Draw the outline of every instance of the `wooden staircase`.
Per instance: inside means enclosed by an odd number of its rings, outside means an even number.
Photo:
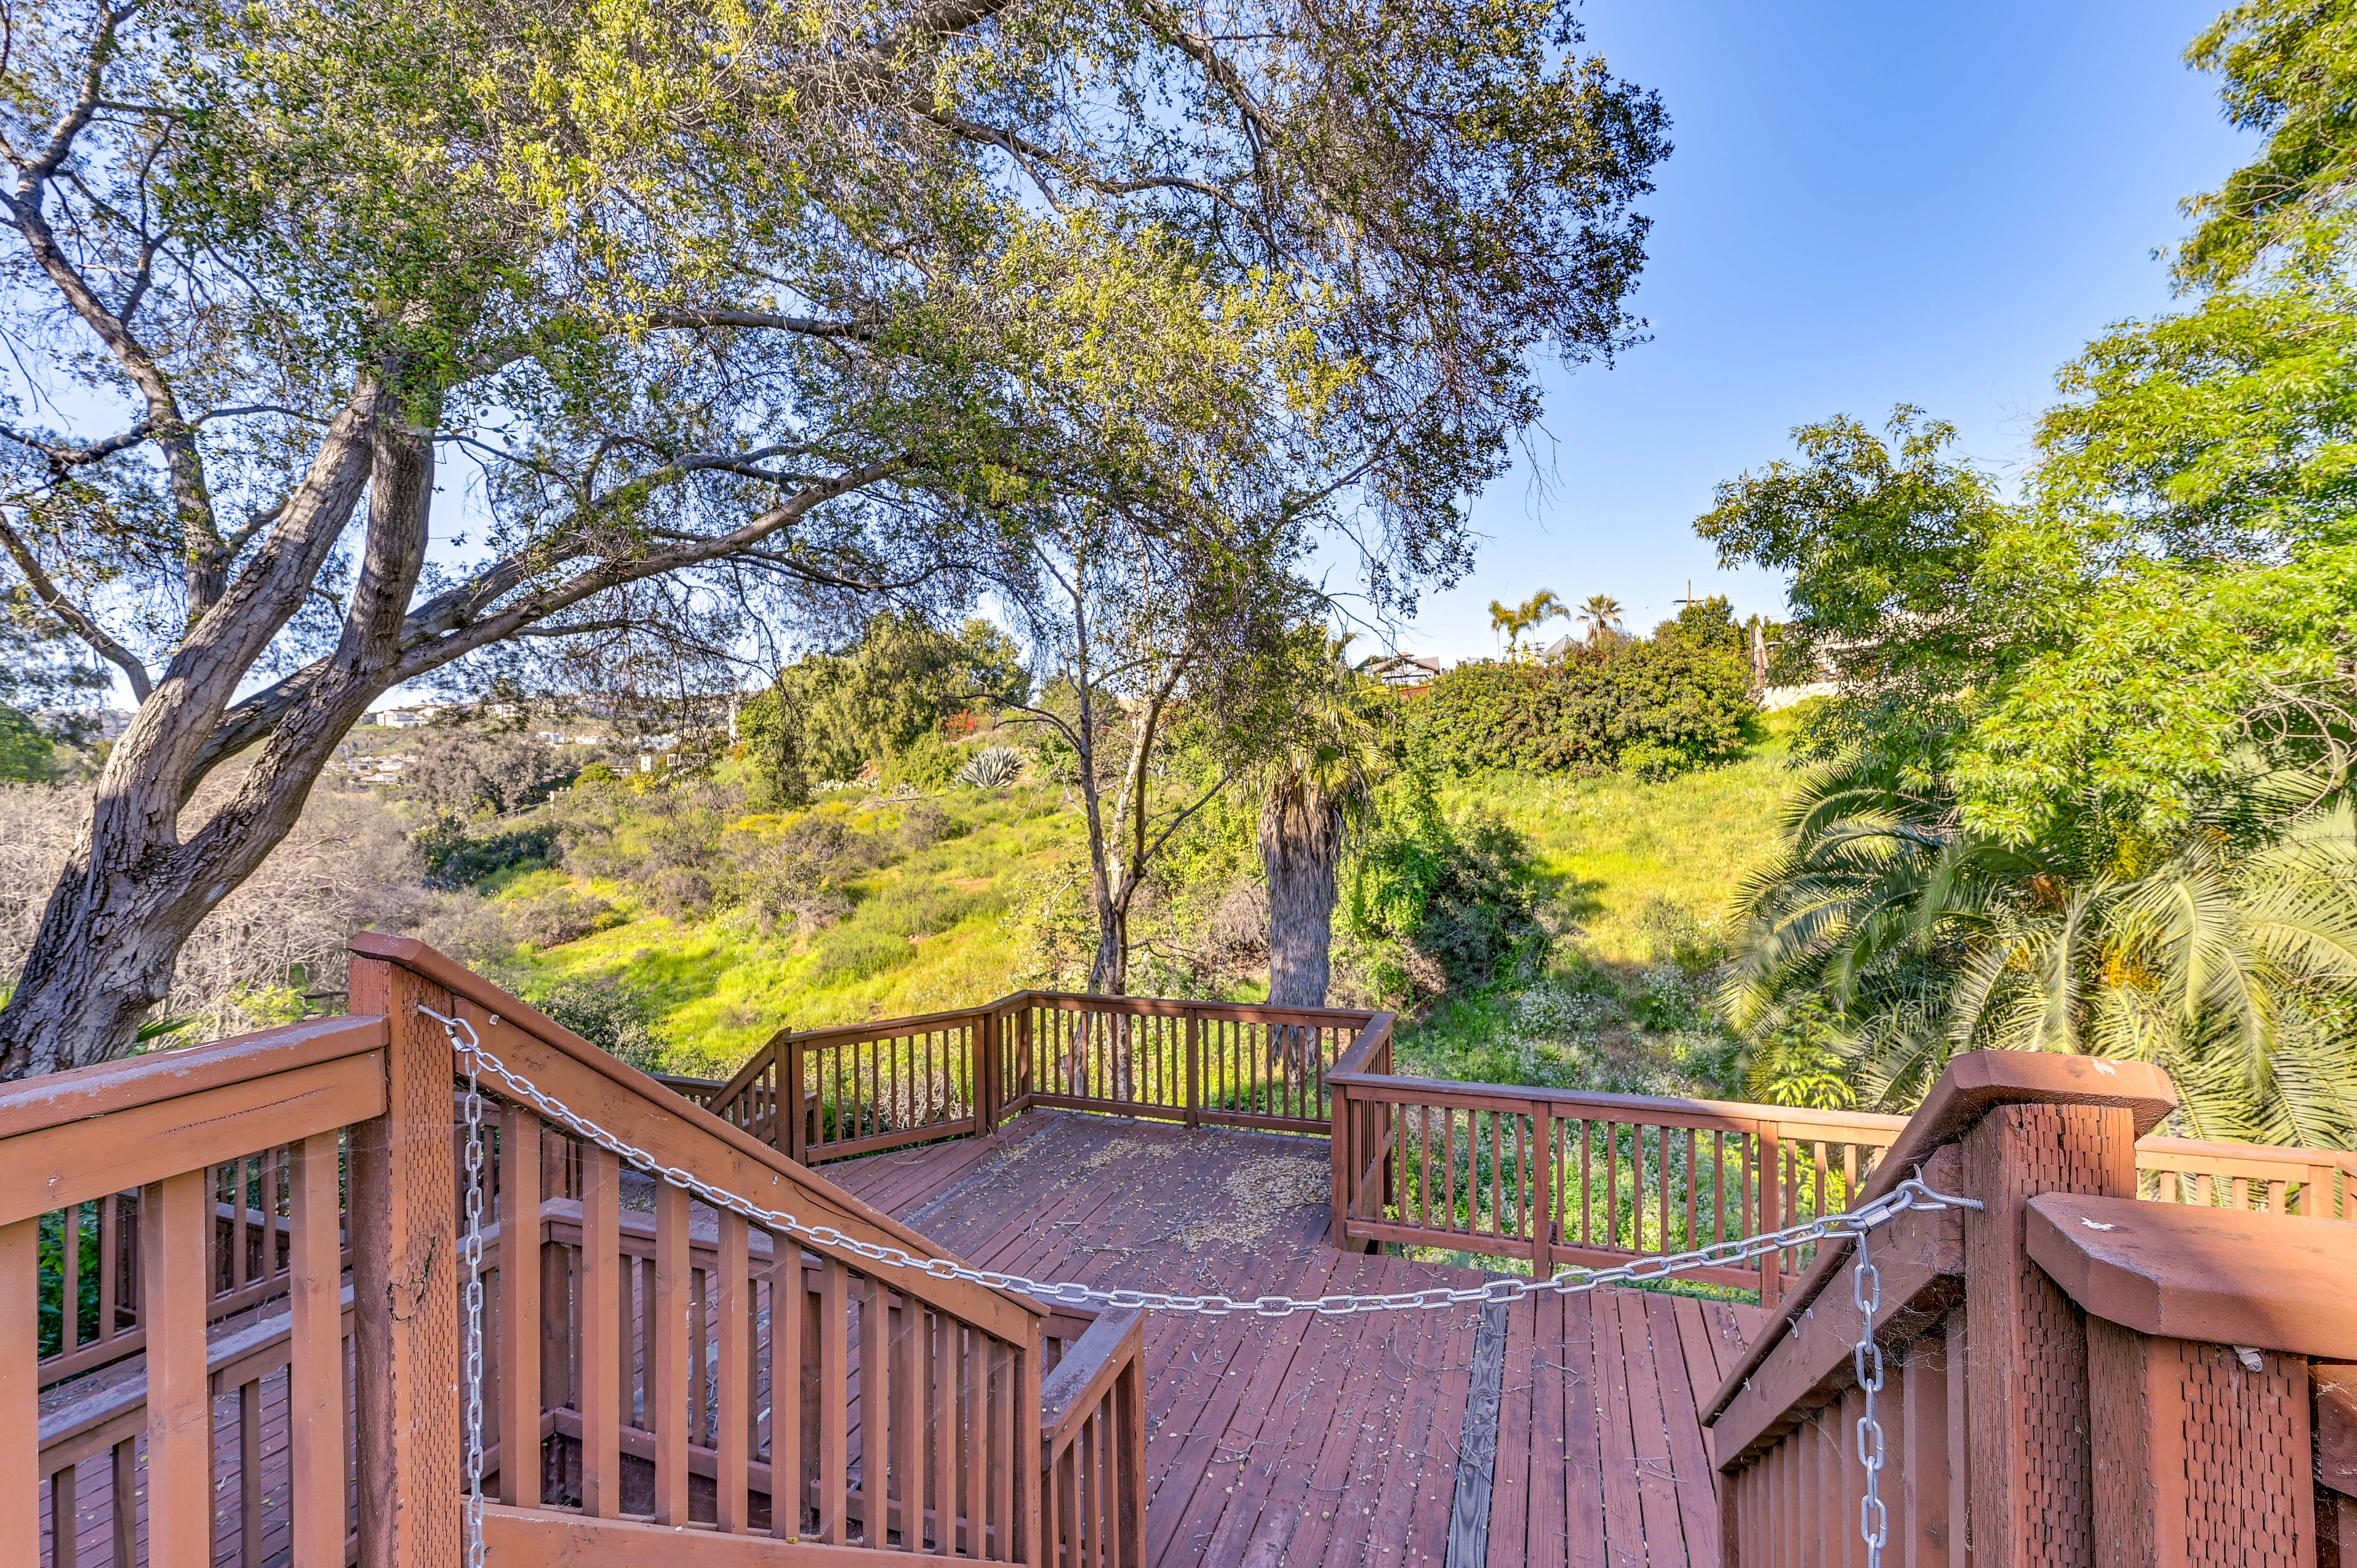
[[[460,1058],[427,1009],[465,1020],[511,1069],[627,1144],[764,1208],[927,1256],[942,1250],[419,943],[365,935],[354,942],[352,1015],[7,1086],[0,1094],[0,1562],[75,1568],[214,1564],[445,1568],[462,1560],[465,1444]],[[487,1541],[500,1563],[837,1563],[888,1550],[1037,1565],[1143,1562],[1142,1419],[1135,1315],[1092,1316],[802,1246],[632,1170],[488,1080],[482,1398]]]

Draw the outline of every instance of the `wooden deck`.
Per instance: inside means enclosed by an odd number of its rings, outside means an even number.
[[[1146,1339],[1150,1568],[1446,1563],[1454,1514],[1476,1520],[1482,1489],[1470,1466],[1460,1489],[1459,1454],[1475,1380],[1480,1311],[1471,1308],[1271,1320],[1150,1315]],[[1320,1295],[1478,1283],[1478,1271],[1337,1251],[1328,1244],[1329,1170],[1324,1140],[1206,1130],[1071,1112],[1031,1111],[995,1134],[823,1166],[823,1174],[978,1266],[1107,1286]],[[1739,1355],[1758,1309],[1649,1292],[1618,1291],[1517,1304],[1491,1323],[1502,1336],[1495,1462],[1488,1491],[1487,1563],[1664,1567],[1717,1563],[1718,1507],[1698,1412]]]

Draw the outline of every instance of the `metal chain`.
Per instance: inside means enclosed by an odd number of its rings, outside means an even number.
[[[1859,1513],[1860,1534],[1867,1549],[1867,1568],[1880,1568],[1881,1553],[1888,1536],[1888,1509],[1879,1497],[1878,1481],[1885,1461],[1884,1435],[1877,1416],[1876,1399],[1884,1385],[1883,1354],[1875,1335],[1875,1316],[1881,1304],[1879,1273],[1870,1259],[1868,1236],[1862,1232],[1856,1238],[1857,1265],[1854,1273],[1854,1299],[1861,1314],[1859,1338],[1854,1349],[1854,1373],[1863,1394],[1863,1412],[1857,1423],[1855,1442],[1867,1478]]]
[[[482,1264],[485,1147],[479,1074],[483,1061],[472,1026],[422,1007],[418,1011],[441,1022],[454,1046],[460,1045],[457,1031],[465,1029],[467,1059],[465,1231],[459,1251],[468,1273],[464,1294],[466,1411],[465,1414],[466,1546],[468,1568],[483,1568],[486,1553],[483,1517],[483,1383],[484,1363]]]

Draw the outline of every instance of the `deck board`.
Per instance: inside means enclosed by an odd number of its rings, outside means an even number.
[[[1443,1563],[1478,1308],[1272,1320],[1149,1315],[1145,1340],[1149,1545],[1152,1567],[1382,1568]],[[1473,1270],[1336,1251],[1326,1244],[1326,1146],[1321,1140],[1033,1111],[985,1140],[966,1140],[823,1166],[819,1172],[975,1265],[1100,1285],[1248,1294],[1394,1291],[1479,1281]],[[1620,1291],[1520,1302],[1512,1307],[1490,1561],[1654,1568],[1716,1562],[1716,1485],[1696,1407],[1713,1394],[1758,1309],[1673,1295]],[[1301,1181],[1271,1185],[1298,1161]]]

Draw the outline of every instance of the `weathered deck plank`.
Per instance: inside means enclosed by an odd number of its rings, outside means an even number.
[[[1443,1563],[1479,1309],[1273,1320],[1150,1315],[1146,1337],[1149,1542],[1155,1568],[1243,1563],[1258,1568],[1382,1568]],[[826,1166],[823,1174],[978,1265],[1105,1286],[1293,1294],[1397,1290],[1479,1280],[1475,1271],[1338,1251],[1327,1246],[1323,1142],[1036,1111],[987,1141],[968,1140]],[[1543,1298],[1513,1306],[1490,1561],[1656,1567],[1715,1562],[1716,1497],[1695,1406],[1714,1391],[1756,1309],[1618,1291],[1600,1300]],[[1295,1161],[1303,1167],[1297,1187],[1283,1179]]]

